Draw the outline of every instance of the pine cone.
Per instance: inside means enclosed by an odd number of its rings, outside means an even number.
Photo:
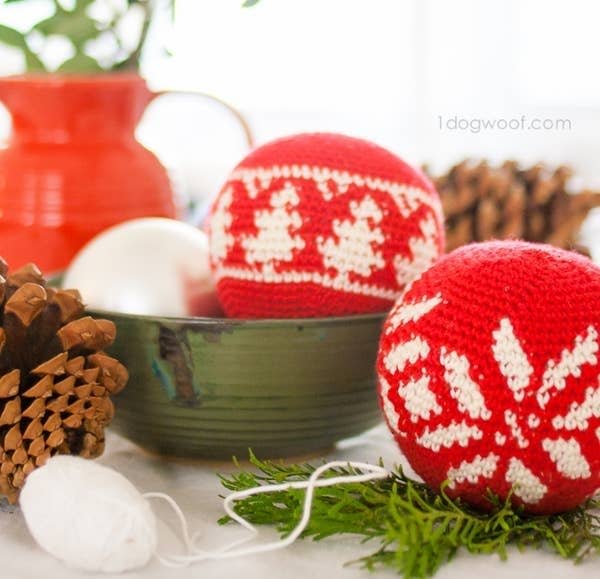
[[[5,495],[14,503],[27,475],[54,454],[74,454],[89,458],[101,455],[104,447],[104,429],[113,416],[114,408],[109,396],[121,390],[127,382],[128,374],[125,366],[101,351],[115,340],[116,328],[111,321],[82,317],[84,309],[79,293],[74,290],[58,290],[48,287],[38,268],[31,264],[9,275],[5,262],[0,258],[0,492]]]
[[[431,177],[440,195],[446,218],[447,251],[470,242],[492,239],[518,238],[530,241],[545,242],[566,249],[581,248],[576,244],[580,226],[591,209],[600,205],[600,194],[585,190],[576,194],[568,192],[568,181],[572,175],[571,168],[564,166],[551,170],[540,164],[527,168],[521,168],[515,161],[508,161],[497,167],[492,167],[485,161],[474,161],[468,160],[455,165],[444,175]]]

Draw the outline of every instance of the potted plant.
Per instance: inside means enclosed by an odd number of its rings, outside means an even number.
[[[0,42],[21,51],[25,66],[25,74],[0,78],[0,102],[5,105],[12,117],[12,133],[8,147],[0,151],[0,252],[14,268],[34,259],[47,273],[63,269],[82,245],[100,231],[115,223],[139,216],[176,216],[173,198],[166,172],[154,155],[135,140],[134,131],[148,103],[155,97],[139,74],[140,61],[155,11],[155,0],[123,0],[121,7],[116,3],[106,3],[103,11],[91,0],[75,0],[67,4],[60,0],[50,0],[52,13],[25,32],[0,24]],[[54,69],[44,61],[44,48],[48,39],[59,35],[69,41],[72,53]],[[137,19],[138,28],[134,43],[120,33],[123,22]],[[32,0],[0,0],[4,3],[24,4]],[[215,99],[232,110],[240,120],[239,113],[222,101]],[[249,0],[243,5],[252,6],[257,1]],[[243,124],[249,138],[248,126]]]

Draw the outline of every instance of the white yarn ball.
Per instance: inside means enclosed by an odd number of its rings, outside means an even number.
[[[207,235],[198,228],[180,221],[164,218],[141,218],[124,222],[105,230],[87,243],[76,255],[66,271],[63,281],[64,288],[78,288],[85,303],[90,307],[124,313],[172,316],[217,316],[221,314],[209,261],[209,247]]]
[[[30,531],[37,543],[49,553],[72,567],[93,571],[118,573],[144,566],[155,553],[157,541],[156,519],[148,503],[131,483],[123,476],[111,469],[94,462],[72,456],[56,456],[29,475],[20,496],[20,505]]]

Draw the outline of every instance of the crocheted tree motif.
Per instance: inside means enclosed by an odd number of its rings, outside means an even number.
[[[462,248],[435,265],[418,280],[391,313],[385,325],[378,362],[381,401],[386,420],[414,469],[434,488],[448,480],[448,492],[479,506],[490,506],[485,494],[488,488],[504,499],[509,494],[531,512],[555,512],[572,508],[596,492],[600,485],[600,384],[598,363],[600,315],[600,270],[584,259],[564,251],[523,243],[497,242]],[[585,288],[586,303],[571,299]]]
[[[211,242],[211,263],[214,270],[219,300],[228,317],[255,318],[291,318],[345,315],[389,310],[407,284],[442,253],[444,244],[441,207],[437,194],[423,175],[390,152],[369,142],[340,135],[320,133],[296,135],[265,144],[251,152],[232,172],[213,205],[208,231]]]
[[[413,258],[407,258],[402,255],[398,255],[394,260],[394,265],[399,285],[405,286],[418,277],[421,273],[425,271],[434,263],[438,256],[437,237],[437,225],[435,219],[431,215],[420,221],[419,226],[421,236],[413,237],[409,238],[409,247]]]
[[[274,262],[284,261],[288,262],[292,260],[295,250],[302,250],[306,244],[300,235],[291,235],[290,231],[299,229],[303,223],[299,213],[291,208],[298,205],[300,201],[295,188],[287,182],[282,189],[273,193],[270,198],[271,210],[257,210],[254,214],[254,221],[259,233],[255,236],[249,236],[242,241],[242,246],[246,251],[246,261],[250,264],[258,263],[263,265],[263,269],[269,269],[273,267]]]
[[[381,269],[385,264],[381,251],[376,251],[373,246],[379,246],[384,243],[385,238],[380,228],[375,225],[380,223],[383,217],[381,210],[370,196],[366,196],[359,204],[355,201],[350,202],[350,211],[353,218],[344,220],[334,219],[333,224],[333,230],[338,239],[330,237],[325,240],[318,238],[317,242],[319,251],[323,256],[324,267],[337,269],[339,279],[348,280],[348,274],[353,273],[366,277],[370,275],[373,269]]]

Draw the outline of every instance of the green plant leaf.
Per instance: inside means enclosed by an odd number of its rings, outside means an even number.
[[[128,57],[124,59],[113,64],[110,70],[116,72],[137,72],[139,64],[134,58]]]
[[[44,65],[37,55],[30,49],[27,43],[26,35],[14,29],[0,24],[0,43],[17,48],[22,52],[25,60],[26,70],[29,72],[43,72],[47,70]],[[20,0],[12,0],[16,2]]]
[[[94,58],[82,53],[78,53],[70,59],[66,61],[58,68],[57,72],[64,73],[71,73],[86,74],[102,72],[104,70]]]
[[[84,50],[87,42],[96,38],[107,31],[115,33],[120,19],[116,19],[107,25],[96,21],[88,15],[88,8],[95,0],[76,0],[72,9],[64,9],[58,0],[53,0],[55,12],[52,16],[41,21],[34,25],[32,30],[46,37],[55,35],[64,37],[72,43],[76,51],[76,56],[65,63],[59,70],[66,72],[73,72],[92,73],[104,70],[95,60],[85,55]],[[107,67],[108,70],[138,70],[142,51],[146,41],[156,3],[152,0],[128,0],[126,5],[130,8],[136,6],[143,10],[143,24],[137,45],[127,56]],[[23,53],[29,71],[39,71],[44,70],[44,66],[36,54],[31,51],[27,45],[27,35],[8,27],[0,25],[0,43],[19,48]],[[0,0],[0,4],[22,2],[26,0]],[[167,0],[169,7],[173,10],[174,0]]]
[[[507,547],[512,544],[521,550],[545,548],[561,557],[578,563],[587,557],[600,555],[600,500],[594,499],[570,512],[553,515],[528,515],[512,505],[510,495],[504,502],[490,494],[490,512],[481,512],[447,496],[443,488],[438,494],[424,484],[407,478],[399,467],[388,478],[364,483],[351,483],[316,489],[309,523],[302,536],[318,540],[334,535],[353,534],[377,543],[376,551],[356,561],[368,569],[391,568],[408,579],[429,577],[462,550],[475,554],[497,554],[502,560],[508,557]],[[236,512],[253,524],[275,526],[282,536],[289,534],[301,519],[305,490],[291,489],[281,492],[252,495],[235,503]],[[261,461],[251,454],[250,461],[258,471],[244,471],[221,478],[222,486],[231,491],[240,491],[264,485],[307,480],[315,469],[311,464],[286,465],[267,461]],[[326,476],[330,477],[357,473],[353,468],[331,469]],[[222,525],[231,521],[227,516],[219,521]]]
[[[242,5],[243,8],[247,8],[252,7],[259,3],[260,0],[245,0]]]
[[[45,36],[57,35],[66,37],[73,43],[76,48],[81,48],[86,42],[95,38],[99,35],[100,31],[97,23],[84,12],[70,12],[62,11],[34,25],[33,29],[41,33]]]
[[[9,46],[20,48],[22,49],[27,46],[26,39],[24,34],[14,29],[0,24],[0,42]]]
[[[27,72],[48,72],[45,66],[38,56],[29,49],[24,51],[25,63]]]

